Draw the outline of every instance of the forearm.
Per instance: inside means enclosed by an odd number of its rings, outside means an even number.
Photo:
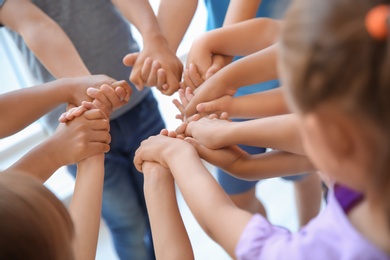
[[[90,260],[95,259],[100,222],[102,199],[102,195],[104,176],[104,154],[100,154],[88,158],[78,164],[77,174],[75,188],[70,207],[70,211],[75,227],[76,233],[75,244],[75,251],[76,259]]]
[[[63,166],[56,156],[58,148],[58,143],[51,139],[53,138],[49,138],[34,148],[21,158],[8,168],[6,171],[15,172],[23,172],[33,176],[40,180],[42,183],[51,177],[52,174],[62,166]]]
[[[271,178],[275,177],[295,175],[315,171],[315,168],[307,157],[277,150],[265,153],[254,155],[249,155],[239,160],[233,165],[225,170],[237,178],[243,179],[251,181],[255,180]]]
[[[151,42],[158,44],[168,44],[162,33],[160,28],[158,22],[157,18],[148,0],[112,0],[115,6],[119,9],[123,16],[135,26],[142,36],[144,44],[147,44]]]
[[[228,10],[224,20],[224,22],[223,26],[231,25],[239,22],[251,19],[255,17],[256,17],[257,11],[258,10],[261,3],[261,0],[249,0],[245,1],[239,0],[231,0],[229,4]]]
[[[281,22],[267,18],[258,18],[214,30],[206,33],[196,40],[195,44],[202,44],[206,46],[205,49],[208,53],[230,56],[246,56],[268,47],[277,42],[280,31]]]
[[[172,51],[176,52],[185,33],[193,17],[196,10],[198,4],[198,0],[188,0],[184,1],[168,0],[161,0],[160,3],[157,17],[160,28],[162,33],[165,37]]]
[[[206,232],[232,256],[234,256],[234,250],[242,231],[251,217],[249,213],[241,210],[234,206],[226,194],[205,167],[194,150],[188,149],[175,153],[174,156],[168,156],[168,165],[187,203],[198,222]],[[231,225],[233,220],[236,225]]]
[[[13,91],[0,95],[0,118],[2,122],[8,122],[2,126],[0,130],[0,139],[10,135],[11,135],[27,126],[62,103],[68,102],[71,98],[67,87],[71,87],[68,80],[63,79],[32,87]]]
[[[231,108],[229,111],[229,117],[234,118],[257,118],[273,116],[285,114],[290,113],[283,94],[281,87],[278,88],[258,93],[235,97],[232,104]]]
[[[148,172],[144,172],[144,189],[146,204],[151,225],[154,247],[155,252],[157,259],[165,260],[194,259],[191,244],[179,211],[177,203],[174,182],[171,173],[159,172],[152,170]],[[170,251],[166,249],[170,247]]]
[[[20,34],[23,38],[26,44],[51,74],[57,78],[82,76],[90,74],[80,57],[73,44],[59,25],[31,2],[29,1],[7,1],[3,7],[1,19],[4,25]],[[17,16],[13,15],[17,12]],[[18,18],[23,16],[23,19]]]
[[[288,152],[300,155],[305,155],[299,131],[298,118],[293,114],[286,114],[288,115],[283,115],[252,120],[241,122],[233,122],[231,127],[227,128],[226,139],[230,142],[225,146],[237,144],[248,145],[270,148]]]
[[[275,79],[277,78],[277,50],[275,45],[270,47],[251,55],[247,56],[228,65],[223,68],[207,80],[212,84],[214,80],[232,88],[237,89],[241,87],[251,85],[257,83]],[[208,84],[207,81],[203,84]]]

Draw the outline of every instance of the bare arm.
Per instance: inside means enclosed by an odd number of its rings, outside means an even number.
[[[261,3],[261,0],[250,0],[246,1],[238,0],[230,0],[229,6],[225,17],[223,26],[225,26],[237,23],[243,21],[251,19],[255,17]]]
[[[216,149],[239,144],[270,148],[288,152],[300,155],[305,155],[302,145],[297,118],[294,114],[288,114],[240,122],[231,122],[224,120],[205,118],[189,123],[185,131],[186,136],[191,136],[201,144],[211,149]]]
[[[109,123],[102,111],[96,110],[91,110],[86,112],[81,116],[65,124],[60,124],[55,133],[24,156],[6,170],[13,171],[27,172],[43,182],[47,180],[56,170],[62,166],[78,162],[92,155],[99,153],[107,152],[109,148],[110,137],[108,133],[109,127]]]
[[[30,0],[14,0],[12,1],[6,1],[4,5],[0,10],[0,22],[22,36],[26,44],[53,76],[57,78],[68,77],[73,77],[90,75],[90,73],[84,64],[74,46],[68,37],[59,25],[37,7]]]
[[[145,199],[151,224],[154,247],[157,259],[168,260],[194,259],[192,247],[178,208],[176,197],[174,181],[170,171],[157,163],[147,162],[143,164]]]
[[[141,33],[143,40],[143,49],[141,53],[136,55],[132,54],[125,56],[124,63],[128,66],[133,66],[133,68],[129,79],[136,85],[138,89],[143,89],[144,85],[151,86],[156,85],[163,94],[170,95],[174,93],[179,87],[179,82],[181,78],[182,68],[182,64],[170,47],[160,28],[156,17],[148,1],[146,0],[111,0],[118,8],[124,17],[132,23]],[[143,75],[142,70],[144,63],[147,58],[161,62],[161,67],[165,72],[164,83],[166,82],[165,88],[161,82],[157,82],[156,78],[149,80],[149,75]]]
[[[138,170],[142,170],[142,165],[143,161],[154,161],[158,162],[163,166],[169,168],[177,183],[187,203],[198,222],[209,236],[218,243],[233,257],[235,248],[243,230],[252,216],[251,214],[236,207],[229,198],[203,164],[197,154],[196,150],[188,143],[184,141],[159,135],[150,138],[142,143],[141,147],[137,151],[135,159],[135,164]]]
[[[277,45],[272,45],[272,46],[241,59],[223,68],[206,81],[195,91],[195,95],[185,108],[186,116],[191,116],[197,112],[196,106],[200,103],[211,101],[226,95],[233,96],[240,87],[270,80],[277,78],[277,68],[276,64],[277,56]]]
[[[160,3],[157,17],[162,33],[168,41],[168,44],[173,51],[176,52],[184,35],[187,30],[196,10],[198,4],[198,0],[188,0],[184,1],[168,0],[161,0]]]
[[[76,235],[74,244],[76,260],[91,260],[95,259],[100,221],[104,175],[104,154],[100,154],[88,158],[78,164],[77,174],[74,192],[69,210],[75,226]]]

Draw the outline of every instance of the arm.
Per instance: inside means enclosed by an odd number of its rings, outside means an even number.
[[[191,136],[201,144],[206,146],[211,149],[217,149],[237,144],[265,147],[284,151],[300,155],[305,155],[302,145],[297,118],[294,114],[283,115],[252,120],[241,122],[231,122],[224,120],[204,118],[189,123],[185,131],[186,136]]]
[[[187,117],[191,116],[197,112],[196,107],[198,104],[216,99],[225,95],[233,96],[239,87],[240,87],[270,80],[277,78],[277,68],[276,64],[277,58],[277,45],[272,45],[272,46],[234,62],[223,68],[206,81],[196,90],[193,98],[185,108],[185,113]]]
[[[22,36],[27,45],[53,76],[57,78],[68,77],[73,77],[90,75],[90,73],[84,64],[74,46],[68,37],[58,24],[37,7],[30,0],[14,0],[12,1],[6,1],[4,5],[0,10],[0,22]]]
[[[256,118],[273,116],[290,113],[289,112],[281,87],[271,90],[237,97],[233,97],[229,95],[224,96],[208,102],[198,104],[196,108],[198,112],[207,114],[227,112],[230,118]]]
[[[72,199],[69,210],[75,227],[76,235],[74,244],[76,260],[91,260],[95,259],[100,221],[104,175],[104,154],[99,154],[88,158],[78,163],[78,167],[74,193]]]
[[[91,76],[76,78],[70,78],[57,80],[47,83],[29,88],[21,89],[0,95],[0,120],[8,123],[2,125],[0,129],[0,138],[8,136],[22,129],[53,109],[63,103],[70,103],[79,106],[82,101],[93,101],[87,94],[87,89],[90,89],[94,98],[98,98],[102,94],[99,95],[89,88],[99,89],[103,84],[107,84],[113,87],[117,86],[115,80],[104,75]],[[128,100],[131,90],[128,84],[121,84],[124,82],[119,82],[121,87],[125,93],[121,93],[122,102],[117,100],[121,97],[112,95],[106,100],[113,106],[123,105]]]
[[[179,211],[177,203],[174,182],[173,178],[169,170],[156,163],[147,162],[143,164],[144,182],[144,190],[146,203],[151,224],[154,247],[157,259],[165,260],[194,259],[191,244]],[[170,251],[166,249],[170,247]]]
[[[236,0],[230,0],[229,6],[225,17],[223,26],[226,26],[231,25],[236,23],[254,18],[256,15],[261,3],[261,0],[252,0],[248,1]]]
[[[62,166],[78,162],[92,155],[109,151],[110,136],[106,133],[109,128],[109,122],[103,113],[98,110],[91,110],[86,112],[81,116],[65,124],[60,124],[55,133],[24,156],[7,169],[7,171],[14,171],[27,172],[43,182],[47,180],[56,170]]]
[[[310,161],[307,157],[282,151],[276,150],[262,154],[250,155],[240,149],[236,146],[232,146],[214,150],[199,144],[195,139],[187,138],[186,140],[192,144],[196,149],[200,157],[219,168],[240,179],[250,180],[250,181],[269,178],[294,175],[309,172],[316,170]]]
[[[167,40],[168,44],[172,50],[176,53],[177,50],[184,35],[187,30],[194,15],[198,4],[198,0],[188,0],[184,1],[168,0],[161,0],[159,6],[157,18],[161,29],[162,34],[164,35]]]
[[[163,35],[160,28],[156,17],[148,1],[146,0],[111,0],[119,9],[124,17],[132,23],[140,32],[142,36],[144,45],[141,53],[135,56],[131,54],[125,57],[124,60],[125,65],[133,67],[130,77],[130,80],[135,84],[138,89],[143,89],[145,81],[148,86],[155,86],[158,79],[148,79],[150,75],[143,75],[142,70],[146,58],[159,61],[161,64],[161,68],[165,71],[167,84],[165,88],[163,88],[163,84],[158,84],[158,87],[163,94],[172,95],[179,87],[179,82],[181,78],[182,68],[182,64],[170,47],[167,41]]]
[[[154,161],[158,162],[163,166],[169,168],[191,210],[198,222],[209,236],[218,243],[233,257],[235,248],[243,230],[253,215],[236,207],[229,198],[203,164],[194,148],[188,143],[184,141],[159,135],[152,137],[142,143],[141,147],[137,150],[134,162],[138,170],[142,170],[142,165],[143,161]]]

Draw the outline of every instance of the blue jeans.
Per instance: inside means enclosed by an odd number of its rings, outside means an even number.
[[[133,163],[133,158],[136,150],[142,141],[150,136],[158,134],[163,127],[164,129],[164,123],[159,111],[157,102],[151,93],[139,104],[132,109],[116,119],[110,121],[111,128],[110,132],[112,139],[111,144],[111,150],[105,155],[105,173],[103,197],[102,215],[108,226],[111,232],[116,251],[120,259],[125,260],[139,260],[153,259],[154,255],[149,222],[143,192],[143,175],[136,170]],[[68,168],[75,177],[76,172],[76,166],[72,165]]]

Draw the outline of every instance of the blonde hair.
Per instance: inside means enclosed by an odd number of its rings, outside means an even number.
[[[33,178],[23,174],[6,172],[8,173],[0,173],[0,259],[30,259],[34,260],[53,259],[74,259],[72,245],[74,230],[70,216],[66,208],[57,198],[57,197],[39,182]]]
[[[296,0],[287,12],[281,42],[281,60],[285,68],[290,68],[289,75],[288,89],[293,102],[301,113],[311,112],[325,103],[335,102],[346,114],[363,119],[376,129],[381,141],[372,142],[375,150],[375,160],[372,177],[372,182],[381,194],[382,200],[385,204],[390,228],[390,176],[389,172],[390,166],[390,39],[377,40],[370,36],[365,25],[365,19],[368,12],[374,7],[381,4],[389,4],[390,0],[363,0],[359,1],[349,0],[316,0],[308,1]],[[388,19],[383,26],[388,31],[389,27]]]

